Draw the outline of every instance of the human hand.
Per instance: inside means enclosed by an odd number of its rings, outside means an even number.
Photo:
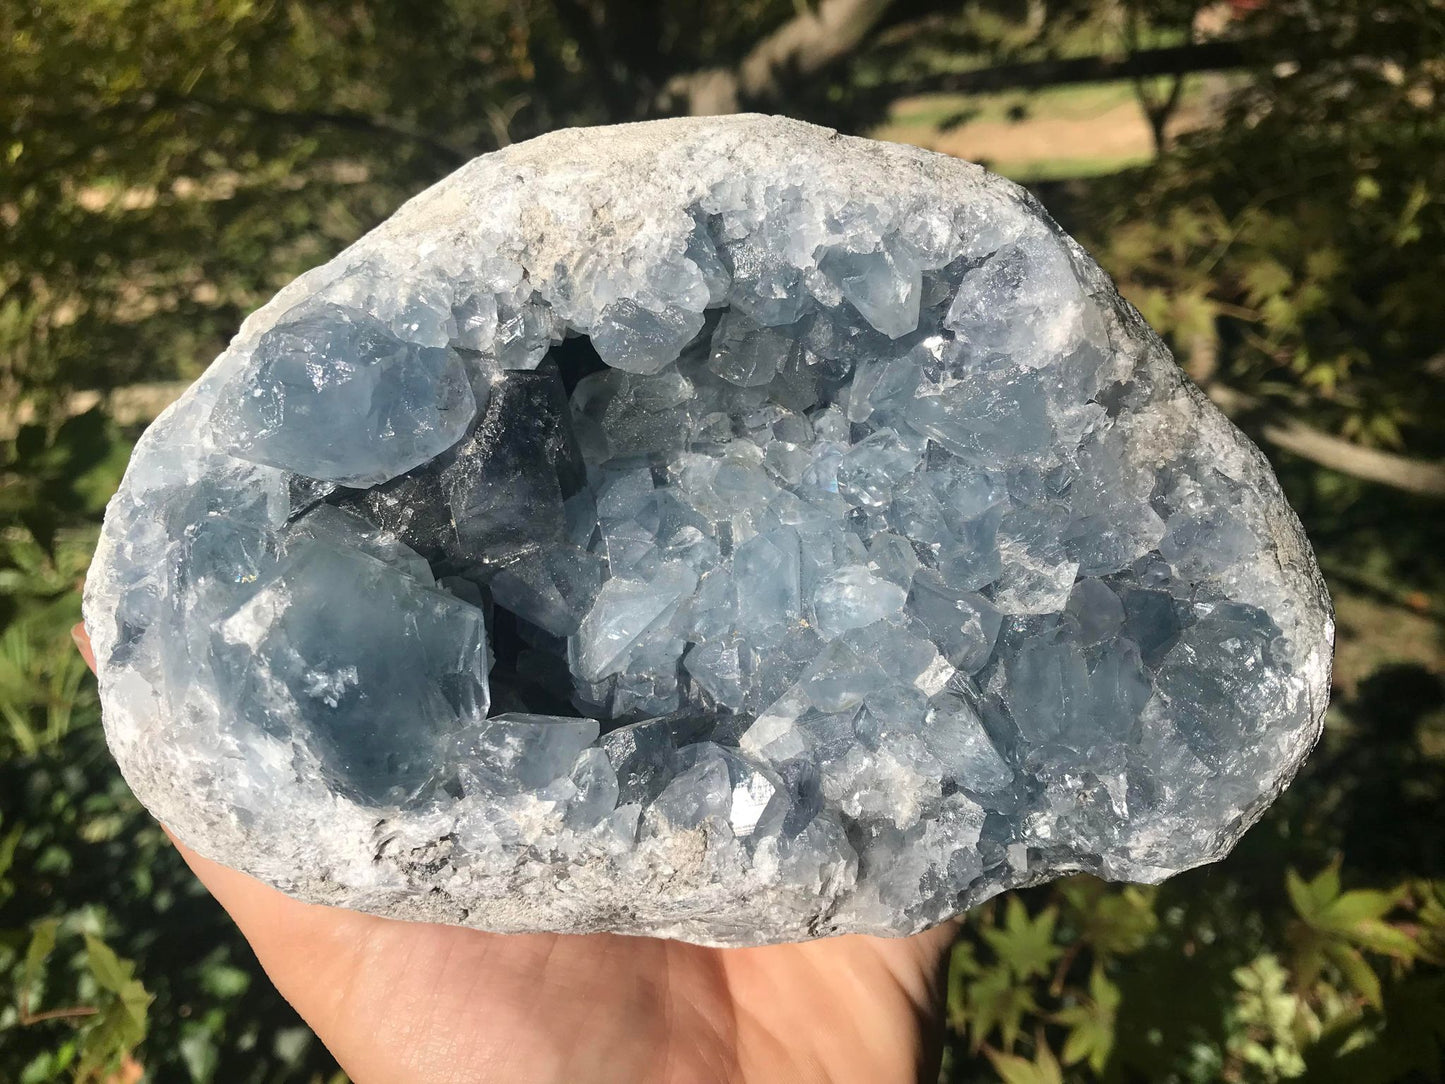
[[[304,903],[200,856],[176,841],[182,857],[239,926],[268,975],[358,1084],[552,1084],[769,1084],[875,1084],[934,1079],[940,1040],[943,965],[954,934],[951,923],[906,940],[854,936],[760,948],[711,949],[674,941],[614,935],[502,935],[449,926],[409,923]],[[95,662],[83,629],[77,625],[75,638],[92,670]]]

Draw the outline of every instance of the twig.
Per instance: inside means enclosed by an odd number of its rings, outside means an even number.
[[[692,115],[710,115],[736,112],[742,107],[766,103],[780,97],[785,77],[811,75],[848,55],[861,44],[891,6],[892,0],[823,0],[814,7],[806,8],[754,46],[735,68],[715,67],[672,77],[659,95],[664,109],[679,108]]]
[[[60,1019],[72,1019],[88,1017],[96,1014],[100,1011],[96,1007],[83,1006],[49,1010],[37,1013],[19,1013],[18,1022],[23,1026],[30,1026],[43,1022]]]
[[[1050,986],[1051,996],[1058,997],[1062,994],[1067,973],[1074,962],[1083,946],[1082,940],[1076,940],[1067,946],[1056,967]]]
[[[22,992],[17,999],[17,1018],[21,1026],[30,1026],[51,1020],[84,1018],[97,1014],[99,1009],[89,1006],[79,1006],[55,1009],[34,1013],[29,1011],[29,998],[27,993]]]

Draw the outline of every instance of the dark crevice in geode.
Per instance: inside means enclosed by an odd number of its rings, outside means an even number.
[[[588,336],[570,332],[564,339],[549,350],[547,358],[557,365],[566,396],[570,398],[580,381],[591,375],[605,371],[607,366],[599,355]]]

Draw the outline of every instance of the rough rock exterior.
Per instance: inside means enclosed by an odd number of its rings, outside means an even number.
[[[1223,855],[1287,783],[1318,736],[1329,682],[1331,609],[1307,543],[1261,454],[1181,377],[1165,349],[1094,264],[1022,190],[968,163],[775,118],[743,116],[559,132],[474,160],[255,313],[206,375],[145,434],[109,512],[85,595],[111,746],[136,795],[194,849],[309,901],[494,930],[621,931],[729,945],[923,929],[1005,889],[1077,870],[1149,882]]]

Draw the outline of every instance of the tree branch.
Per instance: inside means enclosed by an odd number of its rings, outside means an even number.
[[[48,1010],[36,1013],[22,1012],[17,1014],[18,1022],[23,1026],[27,1027],[53,1020],[63,1020],[78,1019],[96,1015],[100,1011],[96,1008],[87,1006],[78,1006],[69,1008]]]
[[[1411,458],[1362,446],[1316,429],[1297,420],[1265,414],[1252,418],[1251,428],[1267,442],[1285,451],[1327,468],[1359,479],[1426,496],[1445,497],[1445,463]],[[1207,389],[1208,394],[1225,413],[1242,419],[1260,410],[1259,400],[1224,385],[1214,384]]]
[[[54,1009],[37,1012],[31,1012],[28,993],[22,992],[17,1002],[17,1021],[23,1027],[29,1027],[41,1023],[54,1020],[67,1020],[78,1019],[96,1015],[99,1009],[89,1006],[78,1006]]]
[[[476,154],[398,118],[331,110],[304,110],[294,111],[276,110],[254,104],[200,99],[176,95],[156,95],[155,103],[158,107],[180,110],[191,108],[242,118],[251,118],[292,125],[301,128],[330,127],[397,137],[424,146],[439,155],[462,165]]]
[[[398,118],[333,110],[278,110],[251,103],[199,98],[164,91],[150,93],[85,111],[48,111],[41,107],[28,111],[30,122],[37,127],[64,128],[94,132],[94,141],[81,146],[79,157],[115,137],[107,131],[104,122],[111,119],[130,117],[142,119],[159,112],[176,113],[207,113],[232,119],[242,123],[261,121],[292,127],[300,131],[331,128],[388,136],[416,144],[457,165],[464,163],[482,151],[458,146]]]
[[[902,96],[919,93],[974,93],[1021,88],[1123,80],[1245,67],[1259,59],[1244,43],[1233,41],[1215,41],[1143,50],[1120,57],[1094,56],[1053,59],[1002,65],[987,68],[919,77],[890,86],[890,92]]]
[[[712,115],[736,112],[742,107],[775,101],[782,95],[786,78],[815,74],[854,51],[883,16],[894,0],[821,0],[816,9],[803,11],[756,44],[735,68],[716,67],[673,77],[663,90],[661,104],[669,111],[682,111],[692,115]]]

